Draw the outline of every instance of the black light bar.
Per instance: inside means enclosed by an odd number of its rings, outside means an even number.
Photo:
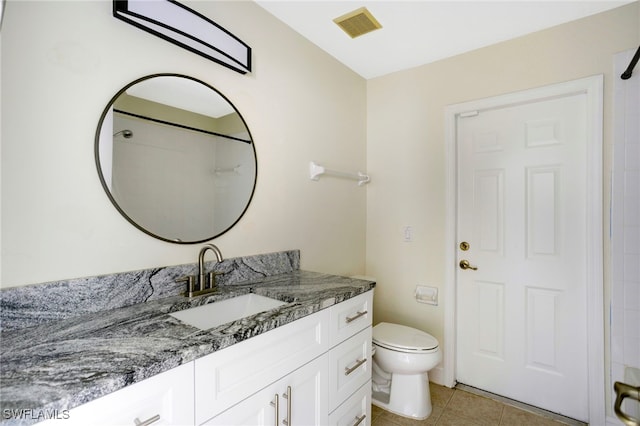
[[[207,58],[243,74],[251,71],[251,48],[231,33],[206,17],[174,0],[113,0],[113,15],[117,18],[197,54]]]

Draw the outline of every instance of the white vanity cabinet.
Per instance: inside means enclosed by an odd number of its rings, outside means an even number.
[[[195,361],[196,387],[196,424],[217,425],[257,425],[290,426],[340,424],[369,424],[371,384],[371,327],[373,290],[274,330]]]
[[[193,361],[126,387],[120,390],[82,405],[69,411],[67,419],[62,419],[63,414],[59,413],[59,420],[48,420],[38,424],[47,426],[52,425],[78,426],[95,425],[151,425],[155,426],[166,425],[194,425],[194,370]]]
[[[228,347],[95,400],[70,411],[70,418],[64,421],[64,425],[111,425],[115,424],[148,425],[262,425],[281,426],[324,425],[370,425],[371,377],[371,331],[373,291],[369,291],[351,299]],[[50,425],[52,421],[45,421],[42,425]]]

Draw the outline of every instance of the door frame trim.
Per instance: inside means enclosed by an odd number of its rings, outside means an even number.
[[[456,375],[456,298],[457,180],[457,154],[456,119],[461,113],[499,108],[582,93],[587,94],[587,171],[586,228],[587,250],[586,254],[587,304],[587,341],[589,424],[605,424],[605,385],[604,332],[605,325],[604,308],[603,267],[603,86],[603,74],[580,79],[452,105],[445,107],[445,192],[446,202],[445,247],[444,320],[444,339],[443,376],[445,385],[451,387],[455,385]]]

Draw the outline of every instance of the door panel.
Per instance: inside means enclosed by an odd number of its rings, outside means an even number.
[[[476,352],[480,355],[502,361],[504,361],[504,284],[488,282],[476,281],[476,311],[475,316],[477,320],[476,324],[475,339]]]
[[[475,196],[479,201],[478,221],[479,231],[479,248],[484,251],[492,252],[502,257],[504,248],[503,240],[504,234],[504,193],[504,170],[482,170],[476,172],[475,181],[476,192]]]
[[[556,234],[558,214],[556,196],[557,196],[560,171],[560,167],[527,167],[527,179],[525,191],[527,195],[526,237],[527,241],[527,257],[531,259],[536,256],[552,256],[558,254]]]
[[[556,327],[558,302],[563,293],[554,290],[533,288],[528,287],[526,290],[526,301],[527,305],[526,316],[526,328],[527,332],[526,349],[527,353],[526,364],[527,368],[539,369],[549,373],[559,373],[559,367],[557,362],[558,344],[558,339]]]

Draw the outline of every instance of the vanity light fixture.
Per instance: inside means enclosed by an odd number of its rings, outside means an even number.
[[[224,28],[201,14],[173,0],[113,0],[113,16],[119,19],[195,53],[243,74],[251,71],[251,48]]]

